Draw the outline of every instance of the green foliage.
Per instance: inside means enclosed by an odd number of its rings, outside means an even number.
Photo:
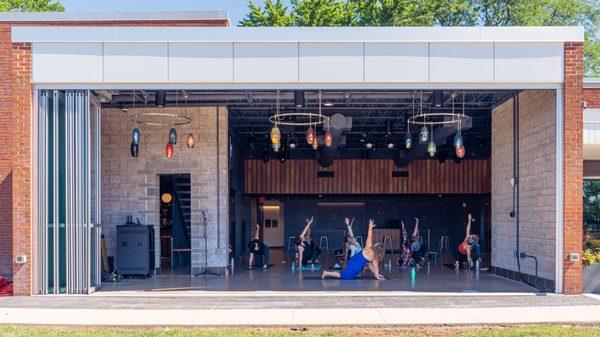
[[[582,261],[584,265],[590,265],[600,263],[600,251],[589,249],[584,249],[583,252],[582,257]]]
[[[50,0],[0,0],[0,12],[60,12],[64,11],[64,7],[56,1]]]
[[[596,37],[600,28],[600,0],[418,0],[291,0],[291,7],[289,11],[281,0],[266,0],[262,7],[256,6],[251,0],[248,6],[250,11],[240,23],[240,26],[450,26],[471,26],[475,25],[492,26],[568,26],[578,25],[586,28],[585,52],[585,75],[591,77],[600,76],[600,40]]]
[[[585,224],[589,226],[594,226],[600,224],[600,180],[584,180],[583,185],[583,200],[584,198],[583,207],[583,219]],[[593,231],[600,231],[600,228],[596,227],[593,228],[589,227],[584,230]]]
[[[251,0],[248,5],[250,12],[239,23],[240,26],[247,26],[251,27],[260,26],[292,26],[292,19],[287,11],[287,7],[283,4],[281,0],[266,0],[263,7],[256,6]]]

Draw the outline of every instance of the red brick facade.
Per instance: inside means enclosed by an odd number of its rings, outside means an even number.
[[[563,278],[563,294],[579,294],[582,290],[582,261],[571,262],[568,257],[569,253],[581,253],[582,247],[582,233],[583,201],[582,197],[583,187],[583,113],[582,109],[583,93],[583,42],[573,43],[569,42],[564,44],[564,67],[563,102],[564,120],[563,151],[564,205],[564,246],[563,259],[564,263]]]
[[[208,21],[131,21],[89,22],[0,22],[0,131],[0,193],[0,276],[13,276],[14,295],[29,295],[33,293],[33,239],[32,234],[33,228],[32,199],[33,185],[32,167],[33,163],[32,142],[33,129],[31,71],[31,45],[27,43],[12,43],[11,34],[11,25],[48,26],[52,25],[69,26],[228,26],[228,20],[212,20]],[[14,263],[16,255],[25,255],[28,262],[22,265]]]
[[[588,89],[584,89],[583,96],[584,96],[584,100],[587,104],[587,108],[592,109],[600,109],[600,88],[586,88]]]
[[[33,293],[32,282],[33,241],[32,234],[33,223],[32,204],[32,165],[33,161],[32,146],[32,88],[30,83],[31,61],[30,44],[11,42],[11,25],[60,25],[83,26],[227,26],[228,22],[224,20],[214,21],[182,21],[142,22],[138,21],[116,22],[98,22],[0,23],[0,131],[0,234],[0,275],[13,275],[15,295],[28,295]],[[565,73],[563,90],[564,118],[564,257],[564,294],[576,294],[581,292],[582,270],[581,262],[570,262],[567,255],[572,252],[581,252],[582,234],[582,181],[583,177],[582,136],[583,123],[581,102],[584,98],[583,81],[583,43],[565,43],[564,65]],[[585,98],[590,108],[600,107],[600,89],[586,89]],[[23,265],[14,264],[15,256],[20,254],[27,255],[27,263]]]

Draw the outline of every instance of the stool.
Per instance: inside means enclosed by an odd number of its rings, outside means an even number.
[[[384,250],[388,251],[386,249],[387,245],[385,244],[389,243],[389,248],[392,254],[394,254],[393,246],[393,242],[392,237],[388,236],[385,236],[383,242],[383,244]]]
[[[356,241],[361,245],[361,247],[365,248],[364,247],[363,237],[361,236],[357,236],[355,237]]]
[[[450,236],[441,236],[440,239],[440,243],[439,252],[440,256],[444,251],[449,252],[450,252],[450,246],[449,242]]]
[[[322,251],[325,251],[329,253],[328,237],[326,236],[320,236],[319,247]]]
[[[296,252],[297,250],[294,240],[295,240],[295,236],[289,236],[288,239],[288,243],[286,251],[286,254],[288,254],[291,252]]]

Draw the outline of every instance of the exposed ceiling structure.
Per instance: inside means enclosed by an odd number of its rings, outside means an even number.
[[[462,111],[470,117],[470,124],[462,126],[467,158],[484,158],[490,156],[491,128],[491,109],[512,95],[509,91],[450,90],[437,91],[437,98],[432,90],[322,90],[322,114],[328,116],[340,114],[351,118],[351,127],[342,132],[343,139],[335,154],[335,158],[394,158],[405,155],[412,158],[427,158],[426,144],[417,144],[409,151],[402,153],[404,136],[407,131],[407,119],[419,111],[440,112]],[[267,119],[276,112],[277,98],[279,94],[280,112],[309,112],[318,113],[318,90],[308,90],[301,92],[290,90],[215,90],[212,91],[171,90],[164,93],[166,106],[213,106],[218,105],[227,106],[229,113],[229,128],[232,139],[242,147],[246,156],[258,158],[319,158],[319,151],[313,151],[304,139],[306,127],[281,126],[283,151],[276,153],[270,147],[269,133],[272,126]],[[453,158],[452,138],[456,130],[441,130],[442,126],[433,128],[438,152],[436,156],[439,160]],[[133,104],[133,91],[100,91],[99,95],[104,97],[104,107],[130,108]],[[163,97],[155,91],[136,91],[135,96],[136,105],[155,106],[157,98],[162,105]],[[290,138],[296,138],[298,146],[292,150],[285,147]],[[373,149],[365,151],[365,141],[374,143]],[[420,130],[413,125],[410,131],[415,137]],[[390,139],[396,143],[393,149],[386,147]],[[315,129],[320,136],[325,132],[321,126]]]

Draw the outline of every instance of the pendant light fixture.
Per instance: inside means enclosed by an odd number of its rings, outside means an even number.
[[[428,129],[426,125],[423,125],[423,126],[420,131],[419,139],[421,143],[425,143],[428,141],[429,137],[429,133]],[[420,114],[423,114],[423,94],[421,90],[420,109]],[[423,117],[423,121],[425,124],[426,120],[425,116],[423,116]]]
[[[174,127],[170,129],[168,137],[169,139],[169,143],[172,144],[176,144],[177,142],[177,132],[175,128]]]
[[[327,147],[331,147],[333,142],[332,134],[330,130],[328,129],[325,134],[324,138],[325,146]]]
[[[463,147],[463,140],[460,132],[457,132],[455,135],[453,143],[455,148],[455,149],[459,149],[459,148]]]
[[[138,128],[135,128],[132,133],[132,143],[133,143],[137,145],[139,144],[140,136],[140,132]]]
[[[453,140],[453,144],[456,151],[457,150],[463,146],[463,139],[461,133],[462,128],[461,124],[462,120],[460,116],[457,121],[457,132]],[[451,96],[452,100],[452,114],[454,115],[455,98],[456,94],[453,93]],[[464,101],[463,99],[463,116],[464,114]]]
[[[313,130],[312,126],[309,126],[306,133],[306,140],[309,145],[312,145],[314,141],[315,136],[314,129]]]
[[[410,149],[412,146],[412,141],[413,143],[412,136],[407,130],[406,136],[405,134],[404,141],[405,147],[406,149]]]
[[[189,133],[187,137],[186,144],[189,149],[193,149],[195,145],[195,139],[192,133]]]
[[[406,150],[407,149],[411,149],[413,144],[413,140],[412,136],[410,132],[410,122],[407,122],[407,126],[406,133],[404,137],[404,142]],[[411,106],[412,112],[412,116],[414,116],[415,112],[414,113],[415,105],[415,94],[413,90],[413,92]]]
[[[433,126],[432,129],[432,136],[427,148],[427,152],[429,153],[430,157],[434,157],[437,151],[437,149],[436,145],[434,141],[433,134]]]
[[[466,150],[465,151],[464,145],[454,151],[456,152],[456,156],[461,159],[464,158]]]
[[[421,129],[419,139],[421,143],[425,143],[428,141],[429,137],[429,132],[427,127],[425,126],[424,125]]]
[[[326,126],[326,131],[324,137],[324,142],[326,147],[331,147],[333,143],[333,137],[331,132],[330,129],[329,121],[327,121]],[[319,91],[318,95],[319,113],[320,116],[322,112],[322,93],[323,92]]]
[[[273,149],[276,153],[280,150],[281,146],[281,132],[279,128],[277,123],[279,119],[279,97],[280,93],[281,92],[277,91],[276,100],[276,105],[275,124],[271,130],[270,137],[272,144]]]
[[[274,152],[278,152],[281,146],[281,134],[280,130],[276,124],[271,130],[270,136]]]
[[[131,155],[133,158],[138,157],[139,151],[139,145],[133,142],[132,141],[130,149]]]
[[[318,140],[318,136],[315,135],[313,138],[313,141],[311,145],[313,150],[317,150],[319,145]]]
[[[172,143],[168,142],[166,146],[165,153],[167,158],[172,158],[174,154],[174,148]]]

